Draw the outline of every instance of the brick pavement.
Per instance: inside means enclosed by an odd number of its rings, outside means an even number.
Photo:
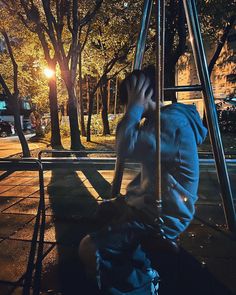
[[[92,215],[98,204],[103,198],[109,197],[113,171],[98,171],[94,169],[89,169],[82,171],[67,171],[59,169],[52,171],[44,172],[45,188],[45,208],[46,222],[44,232],[44,239],[41,287],[41,294],[93,295],[97,292],[92,285],[88,285],[84,277],[78,260],[77,247],[82,236],[93,229],[93,225],[88,223],[84,218]],[[222,205],[220,199],[215,173],[211,170],[201,172],[201,179],[199,193],[199,200],[196,207],[196,218],[186,232],[180,237],[181,253],[176,257],[163,255],[154,259],[159,265],[163,265],[161,289],[159,294],[196,294],[217,295],[236,294],[236,243],[226,231]],[[38,176],[37,172],[16,172],[0,181],[0,295],[14,294],[15,295],[22,294],[23,281],[26,270],[31,247],[39,199]],[[121,193],[125,193],[125,188],[129,180],[135,175],[135,171],[127,170],[125,174]],[[231,171],[234,195],[236,195],[236,171]],[[168,279],[172,284],[167,284]],[[188,290],[192,286],[191,292]]]

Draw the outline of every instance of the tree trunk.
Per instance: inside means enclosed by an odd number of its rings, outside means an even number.
[[[99,87],[96,92],[96,100],[97,112],[97,116],[99,113]]]
[[[223,31],[223,33],[218,43],[218,45],[214,54],[210,62],[208,68],[210,77],[216,62],[220,54],[222,49],[224,46],[228,36],[234,24],[236,19],[236,15],[232,15],[234,16],[231,16],[225,27]]]
[[[14,125],[16,129],[16,132],[18,136],[22,149],[23,157],[31,157],[30,152],[28,144],[22,130],[22,127],[20,117],[19,107],[18,102],[18,98],[17,98],[13,96],[12,97],[8,99],[12,99],[12,103],[11,103],[13,111],[14,117]]]
[[[109,135],[110,133],[109,123],[108,118],[107,98],[107,80],[106,78],[100,87],[101,91],[102,105],[102,113],[101,111],[103,126],[103,135]]]
[[[118,91],[119,83],[119,79],[117,74],[116,79],[115,91],[114,106],[114,115],[116,115],[117,103]]]
[[[84,107],[83,103],[82,88],[82,66],[81,53],[80,51],[79,58],[79,77],[78,81],[79,89],[79,101],[80,117],[81,135],[85,137],[86,136],[86,132],[84,118]]]
[[[94,98],[94,93],[90,93],[89,100],[88,114],[87,129],[87,142],[90,142],[91,140],[91,122],[93,110]]]
[[[80,136],[80,132],[79,127],[78,120],[77,103],[75,94],[74,89],[74,87],[70,87],[72,88],[68,89],[67,88],[69,97],[68,100],[68,107],[69,121],[70,127],[71,145],[71,149],[73,150],[77,150],[84,149],[84,147],[81,142]]]
[[[173,62],[167,61],[169,62],[165,64],[165,79],[164,83],[165,87],[171,87],[175,86],[175,64],[171,63]],[[166,91],[165,94],[165,100],[170,100],[173,102],[171,103],[177,102],[176,95],[175,91]]]
[[[86,98],[87,112],[89,110],[90,98],[90,91],[89,82],[89,78],[90,77],[86,76]]]
[[[100,92],[100,88],[98,87],[96,91],[96,96],[97,110],[97,116],[99,114],[100,110],[100,105],[99,100],[101,95]],[[97,75],[97,86],[99,82],[99,77]]]
[[[107,87],[107,111],[109,115],[111,108],[110,110],[111,98],[111,84],[110,80],[108,80]]]
[[[51,144],[52,148],[63,148],[61,142],[60,130],[59,123],[58,109],[57,90],[56,78],[55,75],[49,81],[48,86],[49,84],[49,104],[50,108],[51,126]],[[50,69],[52,69],[55,74],[56,68],[56,67],[55,63],[49,63]]]

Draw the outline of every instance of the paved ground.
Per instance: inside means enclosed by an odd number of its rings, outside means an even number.
[[[1,138],[0,136],[0,157],[3,158],[11,156],[22,152],[21,146],[19,141],[18,136],[8,136],[10,137]],[[31,150],[42,148],[40,149],[45,148],[45,144],[44,144],[37,142],[28,142],[30,151]],[[28,140],[33,136],[36,134],[27,134],[29,135],[25,135],[26,139]]]
[[[37,269],[41,274],[41,294],[92,295],[98,294],[97,290],[85,278],[78,260],[77,249],[81,237],[93,229],[94,225],[89,223],[84,217],[88,217],[92,215],[102,197],[109,197],[111,179],[114,171],[99,171],[91,169],[82,171],[55,170],[51,172],[45,172],[44,177],[46,187],[45,206],[46,226],[37,227],[37,220],[36,215],[39,202],[39,193],[37,172],[16,172],[1,180],[0,187],[0,295],[15,294],[22,294],[24,285],[25,294],[31,294],[34,281],[30,284],[32,274],[36,287],[39,277],[37,271],[35,273],[32,263],[28,263],[29,257],[33,263],[33,255],[35,251],[43,258],[42,269]],[[189,295],[195,294],[218,295],[236,294],[236,241],[232,239],[225,228],[223,211],[218,190],[215,172],[209,169],[202,171],[199,193],[200,198],[197,204],[196,218],[190,227],[181,237],[179,242],[182,247],[178,255],[163,254],[159,255],[154,253],[152,259],[159,269],[162,277],[160,295],[172,294]],[[122,190],[123,194],[127,183],[133,176],[135,171],[127,170],[125,174]],[[41,243],[39,235],[37,245],[32,235],[39,228],[44,234],[44,242]],[[231,171],[234,194],[236,196],[236,171]]]

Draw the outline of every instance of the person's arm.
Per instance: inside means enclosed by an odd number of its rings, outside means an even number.
[[[128,95],[128,103],[126,112],[120,123],[118,125],[116,133],[116,146],[117,152],[120,156],[125,157],[129,157],[133,153],[135,145],[136,145],[138,136],[140,130],[139,125],[144,112],[148,109],[148,105],[150,101],[153,94],[153,90],[147,91],[150,81],[142,74],[138,77],[133,75],[130,81],[126,81],[126,87]]]
[[[119,123],[117,127],[116,134],[116,145],[117,153],[121,156],[125,158],[131,156],[134,150],[135,146],[136,145],[139,132],[139,126],[142,116],[144,109],[141,105],[135,105],[136,104],[133,105],[127,109],[126,113],[122,119]]]

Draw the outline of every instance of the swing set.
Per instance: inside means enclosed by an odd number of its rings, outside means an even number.
[[[211,82],[202,39],[195,0],[183,0],[185,14],[191,42],[196,67],[200,84],[198,85],[176,86],[168,88],[164,88],[164,68],[165,20],[165,1],[157,0],[155,6],[152,0],[145,0],[144,4],[142,17],[139,35],[137,43],[133,69],[141,69],[145,50],[145,46],[149,25],[153,5],[155,10],[156,26],[156,77],[157,81],[156,86],[156,116],[157,120],[156,135],[156,186],[156,204],[158,213],[160,214],[162,205],[161,190],[161,161],[160,136],[161,132],[160,127],[160,108],[161,104],[164,100],[165,91],[171,90],[176,92],[187,91],[201,91],[204,99],[205,112],[211,144],[214,157],[219,184],[220,184],[222,200],[227,225],[230,231],[234,232],[236,228],[235,210],[233,201],[233,197],[227,168],[218,121]],[[125,159],[121,158],[117,156],[112,192],[113,197],[119,195],[125,163]]]

